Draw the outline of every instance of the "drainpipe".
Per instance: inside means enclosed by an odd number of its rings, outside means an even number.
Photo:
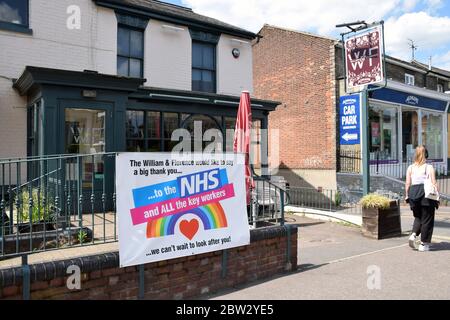
[[[448,130],[449,126],[448,121],[448,113],[450,105],[450,102],[447,102],[447,105],[445,111],[445,117],[444,121],[445,125],[445,131],[447,134],[445,137],[444,149],[447,156],[447,161],[445,162],[445,166],[447,172],[448,170],[448,157],[449,159],[448,151],[449,153],[448,146]]]

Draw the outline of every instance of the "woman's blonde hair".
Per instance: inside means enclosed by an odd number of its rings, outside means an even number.
[[[422,165],[426,163],[426,148],[422,145],[416,148],[414,159],[414,163],[417,165]]]

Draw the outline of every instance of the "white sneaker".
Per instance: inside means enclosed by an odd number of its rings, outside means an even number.
[[[430,251],[430,247],[429,244],[427,244],[421,243],[418,249],[418,251],[423,252]]]
[[[415,233],[412,233],[409,238],[408,240],[409,242],[409,246],[414,249],[418,249],[417,248],[416,242],[417,238]]]

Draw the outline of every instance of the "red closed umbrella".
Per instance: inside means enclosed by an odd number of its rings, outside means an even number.
[[[238,112],[236,123],[234,141],[234,146],[233,150],[237,153],[245,153],[245,174],[247,197],[247,204],[250,204],[250,191],[253,186],[253,181],[249,161],[250,140],[251,136],[252,117],[251,108],[250,95],[248,91],[243,91],[240,98],[240,102]]]

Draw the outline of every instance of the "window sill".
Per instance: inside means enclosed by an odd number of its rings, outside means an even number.
[[[12,23],[1,21],[0,22],[0,30],[4,30],[9,31],[21,33],[25,34],[32,35],[33,33],[32,29],[31,29],[26,26]]]

